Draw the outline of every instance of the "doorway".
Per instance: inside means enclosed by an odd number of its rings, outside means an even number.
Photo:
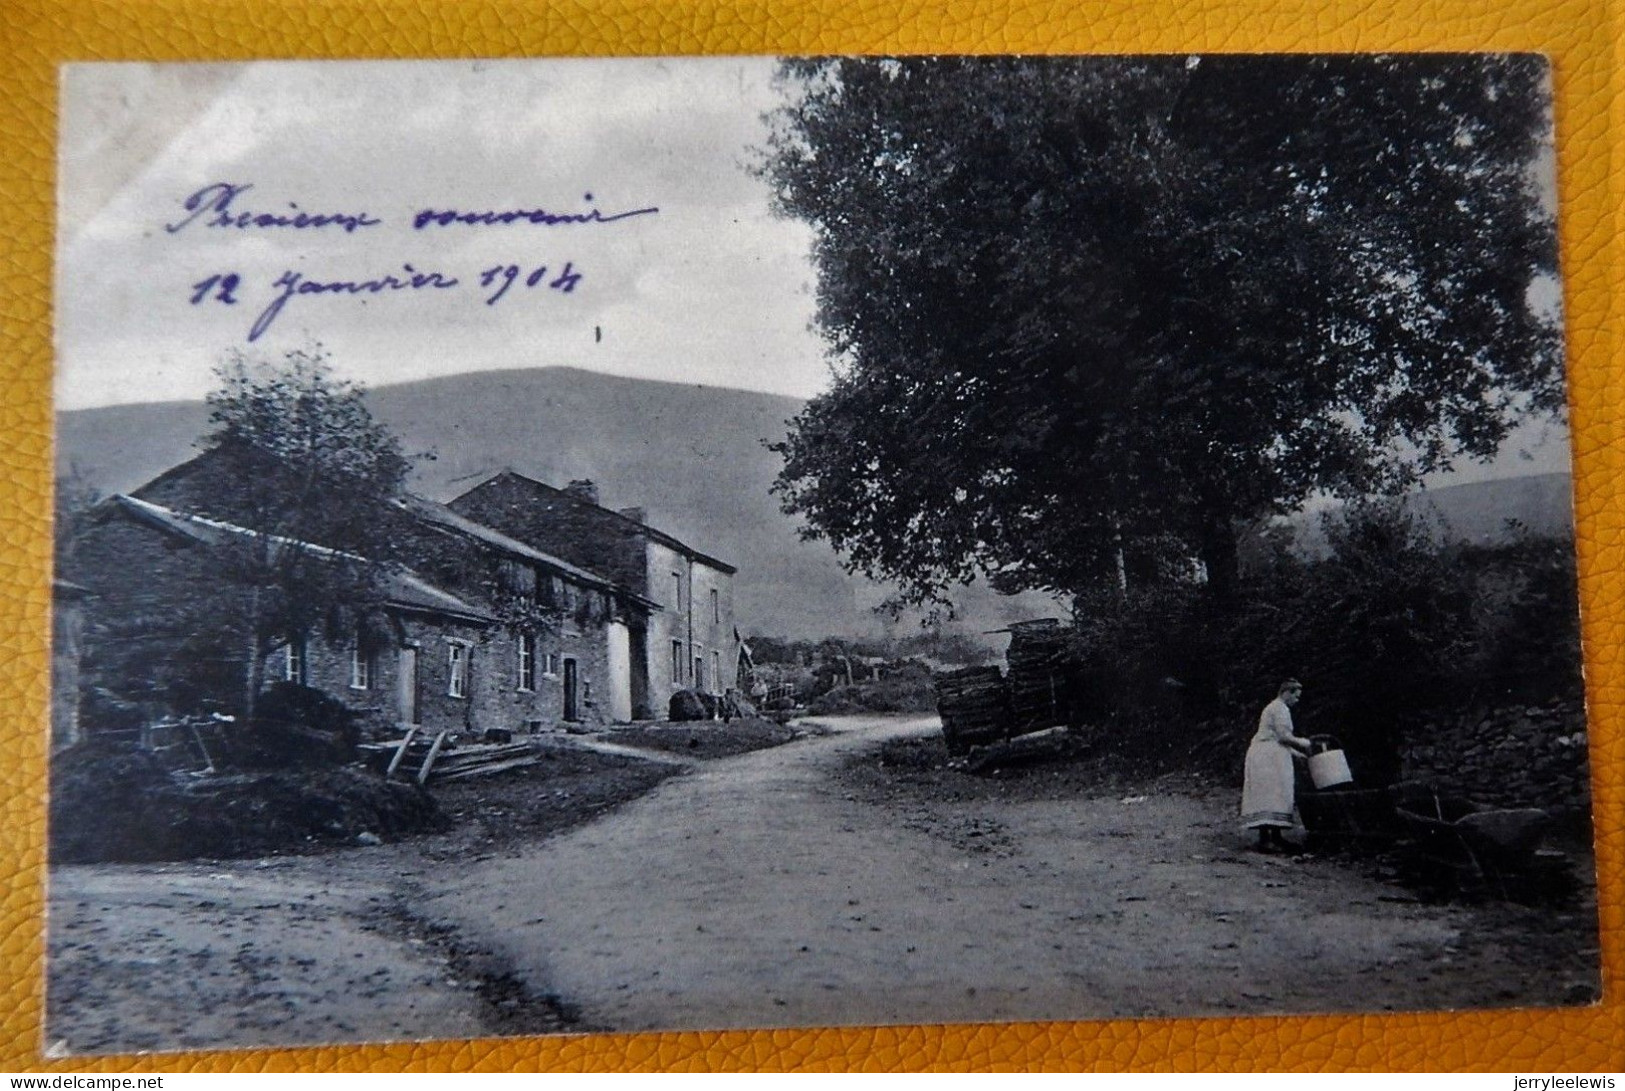
[[[419,704],[419,686],[417,656],[418,649],[414,647],[403,647],[399,649],[398,702],[401,723],[415,725],[421,723]]]
[[[579,718],[578,681],[577,663],[576,659],[567,657],[562,660],[563,706],[563,719],[567,722],[576,722]]]

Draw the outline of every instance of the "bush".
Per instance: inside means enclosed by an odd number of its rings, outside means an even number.
[[[669,702],[668,719],[675,722],[685,722],[711,719],[711,715],[706,703],[698,693],[689,689],[682,689],[673,694]]]
[[[259,855],[316,842],[350,843],[363,831],[387,838],[439,827],[445,823],[432,797],[414,784],[389,782],[346,768],[197,778],[168,772],[154,755],[131,745],[85,744],[53,757],[50,806],[50,852],[53,863],[136,862]]]
[[[809,714],[822,715],[858,713],[881,713],[926,712],[936,710],[936,698],[931,670],[920,664],[908,664],[879,679],[836,687],[812,700],[808,707]]]
[[[1080,600],[1074,647],[1082,666],[1084,717],[1131,723],[1164,716],[1186,724],[1206,719],[1232,723],[1243,740],[1282,678],[1297,677],[1307,686],[1297,717],[1300,734],[1336,734],[1372,780],[1396,774],[1398,733],[1404,724],[1434,710],[1510,701],[1529,703],[1579,696],[1579,633],[1571,542],[1529,539],[1492,549],[1440,544],[1437,529],[1391,502],[1354,506],[1327,523],[1328,555],[1305,560],[1279,544],[1256,561],[1231,603],[1217,603],[1199,583],[1152,585]]]
[[[268,688],[258,701],[254,723],[245,730],[229,730],[223,733],[227,744],[225,762],[236,767],[259,769],[308,768],[347,763],[355,758],[360,729],[354,712],[341,701],[319,690],[289,682],[279,682]]]

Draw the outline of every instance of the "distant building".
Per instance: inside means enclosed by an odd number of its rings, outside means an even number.
[[[590,571],[658,606],[647,618],[629,618],[628,684],[635,718],[663,718],[672,694],[686,688],[719,695],[737,687],[741,645],[735,625],[733,590],[734,566],[700,551],[646,523],[642,508],[612,510],[600,505],[598,491],[591,481],[576,481],[560,490],[508,469],[450,501],[448,506],[458,513]]]

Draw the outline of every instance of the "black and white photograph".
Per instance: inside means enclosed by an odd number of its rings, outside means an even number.
[[[793,57],[71,64],[61,70],[55,310],[55,497],[44,1040],[47,1056],[613,1032],[1449,1011],[1589,1006],[1601,1000],[1595,858],[1579,619],[1550,64],[1535,54]]]

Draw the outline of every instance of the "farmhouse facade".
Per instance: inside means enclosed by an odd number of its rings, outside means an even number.
[[[647,524],[642,508],[612,510],[601,505],[594,484],[580,480],[561,490],[506,469],[449,502],[450,509],[530,545],[567,559],[649,600],[659,608],[629,630],[631,707],[638,718],[662,717],[672,695],[683,688],[719,695],[737,687],[741,643],[735,622],[733,584],[736,568]]]
[[[277,647],[264,666],[267,681],[287,680],[319,689],[349,704],[374,735],[415,724],[431,731],[534,733],[568,724],[662,717],[669,692],[686,684],[721,693],[733,680],[735,649],[720,634],[732,635],[731,567],[701,557],[679,543],[653,542],[642,553],[642,573],[615,580],[616,566],[599,562],[597,571],[447,506],[406,494],[385,509],[390,534],[409,563],[381,567],[376,607],[345,636],[311,633]],[[135,491],[104,502],[75,543],[72,578],[90,594],[88,683],[123,673],[126,691],[134,673],[146,672],[153,702],[191,684],[227,693],[226,677],[241,677],[245,660],[221,664],[219,651],[200,654],[233,611],[233,600],[251,589],[222,587],[221,553],[254,533],[222,516],[216,497],[223,467],[206,453]],[[672,581],[667,602],[645,591],[657,587],[656,566]],[[651,662],[650,639],[673,642],[665,662]]]

